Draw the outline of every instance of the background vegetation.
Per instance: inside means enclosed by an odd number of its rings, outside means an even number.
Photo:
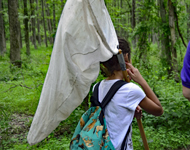
[[[65,1],[59,0],[7,0],[0,0],[0,102],[0,149],[24,149],[68,149],[70,140],[81,115],[85,110],[88,105],[86,101],[73,112],[68,119],[64,121],[44,140],[38,144],[31,146],[27,143],[26,137],[31,123],[37,107],[42,87],[49,64],[56,29]],[[181,1],[177,0],[120,0],[116,1],[110,0],[105,0],[105,2],[113,22],[118,35],[127,39],[131,44],[133,65],[138,68],[145,79],[159,98],[164,108],[164,114],[159,117],[154,117],[144,112],[144,116],[142,120],[147,139],[151,150],[189,149],[190,141],[190,108],[190,103],[183,97],[182,93],[180,77],[180,72],[183,65],[183,60],[189,39],[190,23],[190,0],[185,0]],[[136,120],[133,120],[133,138],[134,150],[142,150],[143,146]],[[103,79],[101,72],[96,82]],[[12,23],[13,19],[16,23]]]

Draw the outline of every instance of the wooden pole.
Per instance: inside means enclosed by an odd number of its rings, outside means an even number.
[[[148,144],[145,134],[142,123],[141,119],[137,119],[136,117],[138,125],[140,131],[141,137],[142,138],[145,150],[149,150]],[[124,78],[126,82],[130,82],[129,76],[127,72],[127,70],[122,70],[124,77]],[[119,54],[122,54],[122,50],[119,50]]]
[[[141,137],[142,138],[145,150],[149,150],[148,142],[147,141],[143,127],[141,119],[138,119],[136,118],[138,125],[140,131]]]

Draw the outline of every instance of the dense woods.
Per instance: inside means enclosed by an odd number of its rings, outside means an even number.
[[[88,96],[83,104],[75,110],[69,118],[61,123],[59,127],[46,139],[36,146],[29,146],[26,140],[26,136],[38,103],[41,90],[48,67],[57,27],[62,11],[66,2],[65,0],[0,0],[0,149],[67,149],[71,136],[81,115],[88,106]],[[190,0],[104,0],[118,35],[124,38],[130,42],[132,49],[132,62],[140,71],[160,100],[164,108],[164,115],[155,118],[144,112],[143,122],[150,149],[179,149],[185,147],[187,150],[190,143],[190,116],[190,103],[182,96],[180,74],[187,45],[190,39]],[[133,138],[134,150],[143,149],[136,121],[133,122]],[[98,81],[104,77],[100,74],[97,80]],[[25,119],[25,121],[18,121]]]

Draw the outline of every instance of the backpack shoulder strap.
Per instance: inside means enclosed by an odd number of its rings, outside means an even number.
[[[98,91],[100,83],[99,81],[95,86],[94,89],[93,93],[90,99],[91,103],[91,107],[96,106],[100,106],[101,105],[99,101],[98,100]]]
[[[101,104],[101,107],[104,108],[105,108],[105,107],[110,101],[115,94],[121,86],[122,86],[127,83],[128,82],[126,82],[122,80],[119,80],[117,81],[113,84],[104,98]]]

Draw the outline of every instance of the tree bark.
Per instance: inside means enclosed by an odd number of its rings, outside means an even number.
[[[131,8],[132,12],[132,27],[133,31],[136,25],[136,19],[135,12],[136,8],[135,4],[136,6],[136,1],[134,0],[132,0],[132,10]],[[134,37],[132,41],[133,45],[133,49],[134,48],[136,47],[136,37]]]
[[[186,4],[186,8],[188,16],[187,23],[187,42],[189,42],[190,40],[190,4]]]
[[[170,42],[169,38],[169,34],[165,34],[169,32],[166,32],[169,31],[169,27],[168,25],[166,13],[166,9],[164,4],[164,0],[159,0],[160,11],[161,21],[162,19],[162,24],[164,25],[162,30],[161,37],[161,61],[164,67],[166,67],[169,75],[171,74],[172,68],[171,70],[172,63],[171,52],[169,44]],[[164,31],[166,30],[167,28],[167,31]]]
[[[50,44],[53,44],[52,29],[52,25],[50,17],[49,7],[48,4],[45,3],[46,15],[48,17],[47,20],[49,33],[50,35],[49,40]]]
[[[5,25],[4,18],[4,14],[2,14],[3,20],[3,25],[4,31],[3,35],[4,34],[3,42],[5,53],[7,51],[6,44],[6,38]],[[5,7],[4,6],[4,2],[2,0],[2,11]]]
[[[37,38],[38,36],[38,44],[41,45],[41,39],[40,28],[40,24],[39,15],[37,18],[37,24],[38,34]],[[39,11],[39,5],[38,0],[36,0],[36,8],[37,14]]]
[[[0,0],[0,55],[3,56],[4,56],[4,54],[6,51],[6,44],[5,35],[4,32],[5,34],[4,27],[3,12],[1,11],[3,10],[2,7],[2,0]]]
[[[37,49],[36,40],[36,27],[35,14],[34,4],[34,0],[30,0],[31,15],[31,20],[32,32],[33,34],[32,35],[33,39],[32,37],[32,42],[34,46],[35,49]]]
[[[19,30],[18,13],[17,4],[17,0],[8,0],[8,6],[9,22],[10,38],[10,60],[12,64],[20,68],[21,68],[21,63],[20,46],[20,34]]]
[[[45,36],[44,34],[45,38],[45,42],[47,48],[48,46],[47,40],[46,27],[45,19],[44,12],[44,0],[41,0],[42,4],[42,14],[43,20],[44,32]]]
[[[22,30],[21,32],[20,20],[18,16],[19,29],[20,35],[20,48],[22,48],[23,47],[22,42],[22,32],[21,34]],[[17,0],[17,7],[19,10],[19,1]]]
[[[136,7],[135,6],[135,0],[132,0],[132,28],[134,29],[136,25],[135,12]]]
[[[170,0],[168,0],[169,17],[169,23],[171,38],[171,44],[172,60],[172,69],[174,72],[174,78],[176,82],[179,82],[178,71],[177,55],[176,47],[175,43],[176,45],[175,25],[175,16],[173,2]]]
[[[53,27],[54,33],[56,30],[56,21],[55,8],[55,0],[54,0],[53,5]]]
[[[26,49],[26,53],[29,57],[30,53],[30,43],[29,36],[29,32],[28,21],[29,23],[28,16],[27,1],[28,0],[23,0],[24,6],[24,17],[25,15],[24,20],[24,24],[25,30],[24,28],[25,32],[25,39]]]

